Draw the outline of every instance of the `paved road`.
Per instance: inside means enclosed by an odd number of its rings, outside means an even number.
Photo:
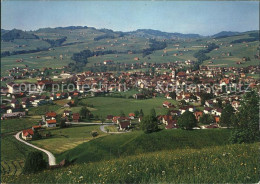
[[[52,153],[48,151],[38,147],[25,141],[20,138],[20,136],[22,132],[21,130],[20,132],[18,132],[15,136],[16,139],[21,142],[25,144],[41,151],[47,154],[49,160],[49,164],[50,166],[55,165],[56,165],[56,159]]]
[[[100,128],[101,131],[105,133],[114,134],[126,133],[128,132],[107,132],[105,129],[106,126],[109,126],[107,125],[101,125]]]
[[[113,125],[113,123],[102,123],[104,124],[100,123],[95,123],[81,122],[66,122],[66,124],[77,125]]]

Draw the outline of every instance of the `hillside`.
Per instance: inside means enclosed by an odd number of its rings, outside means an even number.
[[[211,37],[216,38],[222,38],[232,36],[238,35],[241,33],[237,32],[227,31],[223,31],[221,32],[220,32],[211,36]]]
[[[127,32],[131,35],[140,36],[138,37],[152,38],[169,39],[188,38],[187,39],[195,38],[199,38],[203,37],[198,34],[188,34],[174,33],[170,33],[157,30],[147,29],[138,29],[138,30],[131,32]]]
[[[8,32],[4,31],[4,32],[1,36],[1,40],[6,41],[11,41],[15,39],[38,39],[39,37],[33,34],[31,34],[21,30],[14,29],[10,31],[6,31]]]
[[[27,67],[36,69],[40,69],[46,66],[54,68],[61,68],[71,63],[76,63],[71,58],[74,53],[78,53],[84,50],[89,50],[95,52],[101,52],[105,53],[97,56],[89,57],[85,70],[90,69],[94,64],[101,63],[105,60],[111,60],[115,63],[134,63],[138,62],[161,63],[180,61],[192,60],[196,61],[194,54],[210,42],[219,45],[219,50],[214,50],[208,54],[211,58],[203,63],[205,65],[242,67],[252,65],[257,65],[260,61],[254,57],[257,53],[258,43],[257,37],[258,31],[244,32],[237,35],[231,35],[234,33],[225,32],[221,33],[222,37],[217,39],[212,37],[203,37],[193,34],[168,33],[156,30],[142,29],[131,32],[118,32],[106,29],[98,29],[90,27],[71,26],[69,27],[45,28],[30,32],[21,32],[19,36],[11,34],[14,30],[4,33],[5,37],[14,39],[10,42],[2,42],[1,54],[2,74],[9,73],[5,70],[15,67]],[[167,47],[159,47],[155,50],[151,50],[148,54],[143,54],[143,50],[151,48],[152,43],[148,40],[155,37],[157,41],[164,43]],[[244,62],[240,65],[235,64],[244,57],[250,57],[251,61]],[[233,56],[227,56],[227,52],[231,52]],[[40,39],[28,39],[38,37]],[[138,61],[133,59],[138,57]],[[22,62],[15,62],[21,60]],[[207,63],[212,61],[214,63]]]
[[[259,177],[258,173],[259,169],[258,150],[259,144],[245,144],[243,145],[236,145],[220,146],[201,149],[202,150],[191,149],[168,151],[163,151],[126,157],[122,157],[118,159],[94,163],[72,165],[68,167],[60,169],[43,171],[37,174],[25,175],[21,175],[17,177],[7,176],[2,176],[2,182],[15,183],[28,183],[28,181],[35,183],[113,183],[255,183],[259,181]]]
[[[66,159],[73,160],[77,163],[87,162],[91,162],[110,159],[111,158],[115,158],[157,151],[166,150],[187,149],[185,148],[201,149],[205,147],[224,145],[228,142],[228,138],[230,134],[229,130],[219,129],[221,130],[200,130],[194,131],[172,130],[162,130],[162,131],[150,134],[145,134],[140,131],[136,131],[131,133],[116,135],[111,135],[99,138],[89,142],[80,145],[58,156],[58,160]]]

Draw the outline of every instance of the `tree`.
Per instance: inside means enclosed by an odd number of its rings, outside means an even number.
[[[240,103],[242,105],[241,106],[235,116],[232,120],[234,122],[235,120],[234,127],[234,128],[231,135],[230,140],[233,143],[249,143],[257,141],[259,141],[260,137],[259,124],[259,97],[256,91],[252,91],[246,93]]]
[[[63,117],[60,121],[60,128],[65,128],[66,126],[66,121]]]
[[[139,117],[139,111],[137,110],[134,112],[135,116],[135,117]]]
[[[141,122],[140,126],[142,130],[146,133],[150,133],[154,132],[158,130],[158,124],[156,118],[152,117],[154,116],[148,115],[144,117],[141,121]]]
[[[89,117],[89,115],[90,111],[85,107],[82,107],[80,110],[80,116],[85,119],[85,118]]]
[[[197,126],[197,121],[193,113],[188,111],[185,112],[179,117],[178,122],[178,126],[183,129],[190,130]]]
[[[217,106],[218,108],[222,108],[222,103],[221,99],[217,99]]]
[[[123,110],[121,110],[120,113],[120,117],[125,117],[125,114]]]
[[[92,131],[91,134],[92,137],[97,137],[98,136],[98,132],[94,131]]]
[[[175,100],[176,98],[176,92],[170,92],[169,95],[171,98]]]
[[[204,114],[199,120],[200,123],[203,124],[209,124],[213,123],[214,120],[212,116],[208,114]]]
[[[76,98],[75,96],[74,101],[74,106],[77,106],[79,101],[77,96]]]
[[[101,119],[102,125],[105,121],[105,118],[102,116],[101,115]]]
[[[154,108],[152,108],[150,112],[150,115],[155,118],[156,118],[156,112]]]
[[[229,128],[232,124],[232,117],[234,114],[234,108],[229,104],[225,105],[225,106],[222,112],[220,119],[220,124],[221,126],[225,126]]]
[[[139,117],[144,117],[144,114],[142,109],[140,109]]]
[[[23,168],[23,173],[25,174],[34,173],[42,170],[46,168],[47,164],[43,158],[43,156],[42,152],[36,151],[31,151],[33,152],[29,152],[26,158],[25,164]]]

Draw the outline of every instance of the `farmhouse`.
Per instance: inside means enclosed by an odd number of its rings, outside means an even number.
[[[55,112],[48,112],[44,115],[46,115],[46,119],[55,119],[57,115]]]
[[[56,119],[50,119],[52,120],[47,120],[46,123],[46,127],[50,127],[48,128],[52,127],[56,127]]]
[[[23,130],[22,133],[22,138],[25,140],[32,140],[34,133],[32,129],[26,129],[28,130]]]
[[[129,121],[119,121],[118,126],[119,124],[119,130],[125,130],[129,128],[131,124],[131,122]]]

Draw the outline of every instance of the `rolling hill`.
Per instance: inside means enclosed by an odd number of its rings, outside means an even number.
[[[1,35],[1,40],[6,41],[12,41],[16,39],[39,39],[39,37],[35,35],[21,30],[14,29],[10,31],[3,31],[6,32]]]
[[[254,58],[257,53],[258,43],[257,37],[252,37],[252,34],[257,35],[259,31],[253,31],[241,33],[229,32],[222,32],[211,37],[202,37],[196,34],[168,33],[156,30],[142,29],[130,32],[118,32],[107,29],[97,29],[92,27],[70,26],[69,27],[43,28],[35,31],[25,32],[17,30],[6,31],[2,30],[3,38],[13,40],[9,42],[2,41],[1,55],[2,65],[1,73],[6,74],[8,69],[12,68],[13,66],[22,67],[36,68],[40,69],[46,66],[54,68],[60,68],[74,62],[71,58],[73,54],[85,50],[90,50],[94,52],[99,51],[116,51],[117,54],[105,54],[88,58],[88,62],[85,67],[90,67],[105,60],[112,60],[116,63],[135,63],[134,58],[138,57],[140,62],[162,63],[189,60],[196,60],[193,55],[199,50],[201,46],[206,45],[211,42],[220,46],[219,50],[215,50],[208,54],[210,57],[215,58],[212,65],[221,66],[231,66],[240,67],[258,64],[258,60]],[[150,48],[150,38],[155,38],[159,41],[164,41],[166,44],[166,48],[150,52],[144,58],[141,51]],[[241,61],[244,56],[251,58],[251,61],[247,62],[242,65],[236,65],[236,61]],[[233,56],[226,56],[227,52],[231,52]],[[21,60],[22,58],[23,62],[17,64],[16,60]],[[62,60],[57,59],[60,55],[64,56]],[[202,64],[208,65],[209,60]],[[214,38],[218,36],[221,38]],[[229,47],[231,43],[233,46]],[[19,33],[17,36],[15,33]]]

